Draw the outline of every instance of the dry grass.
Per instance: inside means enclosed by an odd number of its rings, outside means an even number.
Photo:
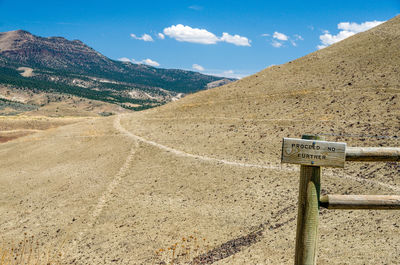
[[[168,247],[159,248],[155,253],[157,257],[157,264],[192,264],[195,258],[210,251],[213,247],[209,241],[205,238],[200,236],[196,230],[193,234],[182,238]]]
[[[62,249],[64,245],[65,240],[58,244],[52,245],[50,244],[47,246],[38,242],[33,236],[28,237],[25,233],[24,239],[15,244],[14,243],[8,244],[3,244],[0,248],[0,265],[56,265],[61,264],[61,259],[63,255]]]

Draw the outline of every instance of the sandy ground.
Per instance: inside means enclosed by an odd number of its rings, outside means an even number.
[[[0,143],[2,143],[16,139],[24,136],[51,129],[57,128],[57,127],[82,121],[90,119],[89,117],[71,117],[55,118],[43,116],[29,116],[20,115],[16,116],[0,116]]]
[[[26,136],[0,144],[0,239],[6,244],[21,240],[25,234],[35,236],[40,249],[57,249],[62,244],[60,261],[69,264],[293,264],[296,225],[299,166],[279,164],[282,137],[299,137],[307,132],[324,135],[326,140],[346,142],[350,146],[386,146],[399,147],[400,116],[399,77],[396,69],[400,58],[393,53],[400,42],[399,17],[368,32],[357,35],[310,55],[284,65],[271,67],[253,76],[225,86],[194,94],[164,106],[143,112],[103,118],[94,118]],[[398,264],[400,259],[399,213],[395,211],[320,211],[318,264]],[[400,163],[347,163],[344,169],[322,169],[321,194],[400,194]]]
[[[23,72],[19,73],[22,75],[20,76],[26,77],[30,77],[34,76],[33,69],[28,67],[20,67],[16,70],[21,71]]]
[[[291,264],[294,245],[298,170],[297,166],[282,166],[277,162],[240,159],[240,153],[225,149],[226,156],[216,155],[212,149],[207,153],[193,149],[196,138],[181,140],[158,138],[132,129],[147,117],[143,114],[136,115],[98,119],[87,122],[70,125],[18,139],[2,145],[0,150],[1,164],[1,231],[3,242],[14,241],[25,233],[33,235],[43,244],[57,244],[67,239],[62,249],[64,262],[76,264],[154,264],[171,263],[173,254],[175,264],[180,264],[201,262],[207,264]],[[374,264],[396,264],[399,257],[400,238],[396,236],[400,219],[395,211],[321,211],[319,264],[362,264],[375,260]],[[323,191],[331,193],[376,194],[400,194],[399,178],[386,180],[380,173],[391,173],[398,165],[386,164],[375,165],[361,164],[344,169],[324,170]],[[366,166],[371,179],[359,176],[356,172]],[[177,243],[175,252],[167,249]],[[205,125],[197,121],[193,125]]]

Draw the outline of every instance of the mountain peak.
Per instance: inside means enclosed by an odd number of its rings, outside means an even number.
[[[30,32],[20,29],[18,30],[17,30],[5,32],[0,33],[0,39],[3,38],[10,38],[8,39],[20,38],[33,37],[33,33],[32,35]]]
[[[19,29],[17,30],[16,30],[5,32],[0,33],[2,35],[16,36],[27,35],[32,35],[31,33],[25,30]]]
[[[27,34],[25,35],[33,35],[31,33],[25,30],[19,29],[20,30],[11,31],[9,32],[14,32],[21,35]]]
[[[66,69],[72,69],[86,67],[90,67],[101,62],[107,61],[105,57],[86,45],[82,42],[77,40],[72,41],[68,40],[63,37],[42,37],[36,36],[24,30],[16,30],[14,31],[0,33],[0,55],[12,60],[21,64],[36,64],[47,68]]]
[[[13,30],[15,31],[11,31],[0,33],[0,53],[6,50],[11,50],[15,48],[15,43],[26,39],[30,39],[34,36],[32,34],[26,31],[22,30]]]

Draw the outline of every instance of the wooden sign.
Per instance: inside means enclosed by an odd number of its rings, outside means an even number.
[[[346,143],[336,142],[331,142],[314,140],[310,140],[290,138],[283,138],[281,163],[290,163],[297,164],[314,166],[335,167],[344,167],[346,156]]]

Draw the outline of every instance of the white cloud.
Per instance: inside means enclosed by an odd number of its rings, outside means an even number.
[[[239,46],[251,46],[250,43],[251,41],[247,38],[236,34],[231,36],[229,33],[224,32],[222,36],[219,38],[213,33],[208,31],[205,29],[193,28],[189,26],[185,26],[181,24],[173,25],[164,29],[163,33],[171,38],[175,39],[181,42],[187,42],[203,44],[215,44],[218,42],[225,42],[233,44]]]
[[[141,63],[155,67],[157,67],[161,65],[157,62],[150,59],[145,59],[141,61]]]
[[[224,70],[210,69],[210,71],[206,73],[203,74],[206,74],[221,77],[232,78],[242,79],[241,78],[251,75],[254,72],[244,71],[228,70]]]
[[[225,75],[230,75],[234,74],[234,71],[232,70],[227,70],[222,73]]]
[[[276,48],[278,48],[282,46],[282,43],[281,43],[277,41],[273,40],[271,43],[272,46]]]
[[[157,62],[150,59],[145,59],[141,61],[137,61],[134,59],[130,59],[126,57],[121,57],[123,58],[119,58],[118,60],[124,62],[130,62],[136,64],[145,64],[151,66],[157,67],[161,65]]]
[[[381,24],[385,22],[386,21],[378,21],[374,20],[376,21],[367,21],[363,23],[359,24],[352,22],[353,23],[346,22],[342,22],[338,24],[338,29],[340,29],[357,33],[365,31]]]
[[[161,39],[165,39],[165,35],[161,33],[158,33],[158,37]]]
[[[250,43],[251,41],[248,40],[248,38],[237,35],[238,34],[233,35],[233,36],[225,32],[224,32],[220,40],[221,41],[233,44],[239,46],[251,46]]]
[[[194,70],[200,71],[204,71],[206,69],[202,66],[197,64],[193,64],[192,67]]]
[[[163,32],[164,34],[181,42],[187,42],[205,44],[216,44],[219,40],[217,36],[210,32],[204,29],[192,28],[188,26],[185,26],[181,24],[177,24],[179,25],[173,25],[164,29]]]
[[[143,36],[141,38],[142,40],[147,41],[154,41],[152,37],[151,36],[147,34],[143,34]]]
[[[333,35],[329,33],[325,33],[325,34],[320,36],[320,39],[322,43],[322,45],[318,45],[318,47],[319,49],[324,48],[334,43],[338,42],[347,38],[351,36],[356,34],[355,32],[345,31],[340,31],[337,35]]]
[[[292,45],[292,46],[297,47],[297,45],[296,41],[303,41],[304,39],[301,35],[297,34],[294,34],[292,38],[289,38],[289,40]]]
[[[273,38],[283,41],[287,41],[288,40],[288,36],[282,33],[280,33],[275,31],[273,35]]]
[[[142,40],[148,42],[152,42],[154,41],[152,37],[150,35],[146,34],[144,34],[140,37],[139,37],[132,33],[133,34],[130,34],[131,37],[138,40]]]
[[[297,45],[296,41],[301,40],[303,40],[303,37],[298,34],[294,34],[293,37],[290,37],[283,33],[282,33],[275,31],[272,36],[272,40],[271,45],[276,48],[282,47],[285,42],[288,41],[290,42],[292,46],[297,47]],[[268,34],[262,34],[262,36],[271,36]]]
[[[128,58],[124,57],[120,58],[117,60],[124,62],[130,62],[132,61]]]
[[[317,45],[318,49],[321,49],[326,47],[334,43],[338,42],[356,34],[357,33],[365,31],[381,24],[385,22],[386,21],[378,21],[374,20],[376,21],[367,21],[360,24],[352,22],[353,23],[346,22],[342,22],[337,25],[338,29],[340,29],[339,33],[335,35],[330,34],[329,31],[323,31],[324,35],[320,35],[321,45]]]
[[[265,33],[260,36],[266,37],[269,37],[271,35],[269,34]]]

